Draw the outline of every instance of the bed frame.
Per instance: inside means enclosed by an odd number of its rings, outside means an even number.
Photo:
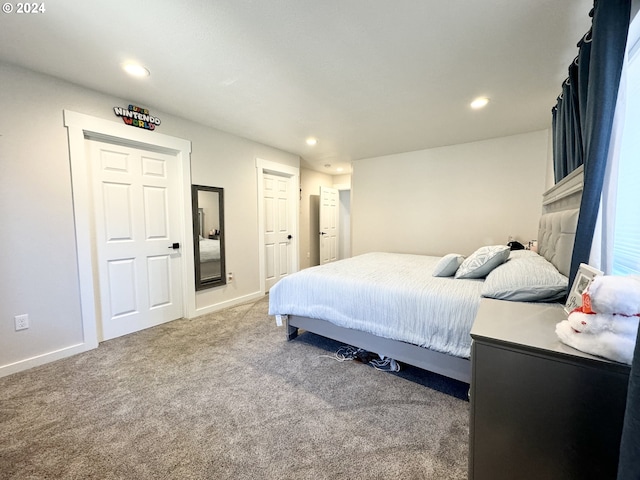
[[[286,328],[287,339],[291,340],[297,337],[299,328],[353,346],[427,370],[468,383],[470,383],[471,373],[470,360],[438,352],[404,342],[381,337],[365,332],[338,326],[325,320],[290,315],[283,321]]]
[[[292,340],[297,337],[299,328],[340,342],[382,355],[413,366],[470,384],[471,380],[471,361],[404,342],[376,336],[365,332],[338,326],[328,321],[300,316],[290,315],[283,318],[287,340]],[[568,275],[582,189],[582,168],[580,168],[543,194],[543,209],[539,224],[538,251],[566,276]]]

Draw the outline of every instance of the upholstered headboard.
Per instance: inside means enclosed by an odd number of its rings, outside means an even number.
[[[576,231],[579,209],[572,209],[544,214],[540,217],[538,236],[538,252],[554,265],[560,273],[568,277]]]
[[[565,276],[569,276],[570,267],[582,192],[583,180],[583,170],[582,165],[543,194],[543,213],[539,221],[538,242],[538,252],[548,260]]]

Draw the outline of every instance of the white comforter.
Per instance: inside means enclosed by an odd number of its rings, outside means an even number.
[[[269,295],[269,315],[296,315],[327,320],[339,326],[365,331],[378,336],[402,341],[460,357],[469,358],[471,345],[470,330],[478,308],[483,281],[433,277],[431,272],[440,257],[385,253],[369,253],[325,265],[306,269],[284,278],[271,288]]]

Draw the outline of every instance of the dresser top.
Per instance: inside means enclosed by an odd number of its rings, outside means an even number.
[[[559,357],[565,357],[577,360],[582,359],[609,364],[613,367],[620,366],[622,371],[629,370],[629,366],[579,351],[561,342],[555,332],[556,324],[568,318],[562,304],[553,304],[514,302],[482,298],[481,303],[471,331],[472,338],[477,341],[486,341],[523,347],[527,350],[535,351]]]

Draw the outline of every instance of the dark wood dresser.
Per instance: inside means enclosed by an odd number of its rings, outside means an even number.
[[[537,304],[483,299],[472,329],[472,367],[469,469],[469,480],[560,480],[615,479],[630,367],[578,351],[560,342],[555,333],[555,325],[567,316],[560,304]]]

